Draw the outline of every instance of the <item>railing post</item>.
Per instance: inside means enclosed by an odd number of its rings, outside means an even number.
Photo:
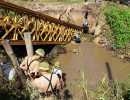
[[[28,56],[31,57],[33,56],[33,47],[32,43],[31,34],[30,32],[25,32],[24,35],[25,42],[27,53]]]
[[[20,80],[20,85],[23,87],[25,87],[25,81],[26,83],[25,79],[26,79],[23,73],[22,72],[22,71],[19,66],[19,64],[17,58],[14,53],[12,48],[9,42],[9,40],[2,40],[2,42],[1,42],[6,52],[10,58],[10,59],[12,62],[14,68],[17,74],[16,77],[17,75],[17,79],[15,80],[20,79],[19,82]],[[21,83],[22,83],[22,84],[21,85]]]

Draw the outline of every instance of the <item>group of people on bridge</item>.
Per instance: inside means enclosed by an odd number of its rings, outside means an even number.
[[[55,98],[60,97],[61,97],[62,90],[63,88],[64,82],[62,78],[62,71],[60,70],[60,66],[61,66],[59,61],[57,61],[53,64],[51,65],[44,59],[45,57],[45,51],[42,49],[40,48],[35,51],[35,55],[32,57],[25,57],[25,58],[20,65],[20,67],[24,72],[27,78],[27,81],[26,81],[28,89],[31,93],[30,99],[33,100],[58,100]]]

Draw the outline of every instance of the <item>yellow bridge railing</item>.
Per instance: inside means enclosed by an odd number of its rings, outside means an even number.
[[[33,44],[65,44],[70,42],[74,34],[77,33],[81,34],[82,32],[82,27],[66,22],[52,17],[47,15],[24,8],[4,1],[0,0],[0,41],[4,40],[5,39],[9,39],[12,44],[17,45],[24,45],[24,32],[30,32],[31,34]]]

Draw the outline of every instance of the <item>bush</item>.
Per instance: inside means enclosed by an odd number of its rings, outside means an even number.
[[[17,89],[17,88],[16,84],[12,81],[10,82],[5,78],[3,77],[5,76],[0,75],[0,99],[3,100],[30,100],[29,97],[30,97],[28,91],[24,89]]]
[[[111,29],[113,37],[114,37],[114,41],[112,41],[114,45],[117,49],[129,49],[130,39],[130,19],[129,21],[130,17],[130,10],[129,8],[120,6],[114,3],[110,3],[108,4],[107,4],[103,7],[105,8],[104,13],[106,16],[106,20]]]

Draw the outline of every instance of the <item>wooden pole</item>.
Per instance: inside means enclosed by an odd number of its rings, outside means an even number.
[[[18,81],[22,82],[19,84],[24,87],[26,83],[24,82],[26,82],[26,78],[22,72],[22,71],[19,66],[19,64],[17,58],[14,53],[12,48],[9,42],[9,40],[2,40],[2,42],[1,42],[6,52],[10,58],[10,59],[12,62],[14,68],[16,72],[18,77],[20,80]],[[22,83],[22,84],[21,85],[21,83]]]
[[[19,66],[18,60],[17,59],[15,55],[11,46],[9,42],[9,40],[2,40],[2,44],[6,52],[10,58],[12,62],[13,65],[15,66]]]
[[[26,46],[27,54],[30,58],[31,57],[33,56],[33,47],[32,43],[31,34],[30,32],[25,32],[24,35],[25,42]]]
[[[0,75],[3,76],[3,72],[1,64],[0,67]]]

